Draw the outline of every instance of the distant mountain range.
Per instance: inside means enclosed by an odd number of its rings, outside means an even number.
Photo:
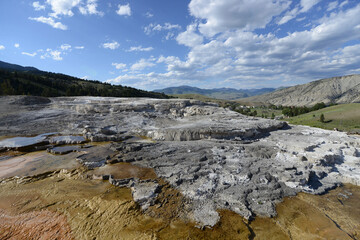
[[[170,98],[166,95],[161,93],[146,91],[119,85],[112,85],[107,83],[103,83],[99,81],[90,81],[81,79],[63,74],[43,71],[33,67],[25,67],[18,65],[0,61],[0,95],[28,95],[49,97],[66,96],[92,96],[115,97],[139,97],[162,98]]]
[[[124,97],[138,97],[169,98],[166,94],[170,95],[185,94],[200,94],[212,98],[228,100],[240,100],[246,102],[250,102],[269,103],[277,105],[290,106],[310,106],[320,102],[329,103],[351,103],[360,102],[360,75],[353,75],[323,79],[304,84],[286,88],[237,89],[227,88],[203,89],[195,87],[185,86],[173,87],[155,90],[151,92],[124,86],[118,85],[117,86],[97,81],[90,81],[81,79],[63,74],[42,71],[33,67],[25,67],[18,65],[0,61],[0,95],[33,95],[50,97],[55,96],[101,96]]]
[[[240,89],[226,88],[204,89],[188,86],[179,86],[177,87],[172,87],[161,89],[154,90],[154,92],[157,92],[166,94],[170,95],[185,94],[199,94],[212,98],[228,100],[234,100],[247,97],[254,96],[271,92],[277,90],[274,88],[249,89]]]
[[[275,105],[292,106],[311,106],[324,101],[325,104],[334,103],[353,103],[360,102],[360,75],[347,75],[349,76],[335,77],[319,80],[304,84],[286,88],[258,96],[253,96],[248,98],[240,99],[238,100],[253,102],[257,102],[270,103]]]

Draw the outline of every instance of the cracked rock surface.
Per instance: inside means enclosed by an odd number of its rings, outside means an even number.
[[[265,216],[276,216],[275,206],[285,197],[294,195],[301,191],[320,195],[344,182],[360,185],[360,138],[353,136],[348,136],[344,133],[324,130],[302,126],[289,126],[284,122],[249,117],[209,104],[193,100],[171,100],[81,97],[52,98],[39,104],[22,104],[18,97],[1,97],[0,106],[0,136],[30,136],[55,132],[64,136],[73,135],[81,135],[88,141],[115,141],[111,148],[78,157],[79,161],[89,168],[97,168],[107,164],[108,156],[116,156],[116,162],[128,162],[141,167],[153,168],[156,174],[181,192],[189,201],[189,216],[201,226],[214,226],[219,220],[218,209],[229,209],[249,219],[256,215]],[[156,182],[133,181],[131,185],[134,199],[145,209],[151,205],[159,190]],[[150,138],[154,141],[131,141],[134,135]],[[0,140],[0,146],[6,149],[6,142]],[[68,141],[68,137],[56,140]],[[120,182],[110,178],[115,184]]]

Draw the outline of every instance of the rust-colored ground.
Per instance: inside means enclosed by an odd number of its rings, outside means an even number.
[[[6,160],[0,161],[0,179],[15,176],[27,176],[39,174],[45,172],[52,170],[63,169],[71,169],[75,167],[79,166],[79,164],[75,159],[79,153],[71,153],[63,156],[55,155],[50,154],[45,151],[38,151],[20,155],[18,152],[9,151],[9,152],[2,153],[2,156],[15,156],[11,158]]]
[[[0,239],[4,240],[7,239],[11,240],[12,239],[16,240],[19,239],[37,239],[41,240],[56,239],[67,239],[71,240],[73,238],[70,227],[67,222],[66,218],[62,215],[46,210],[42,211],[34,211],[29,213],[25,213],[17,215],[12,215],[3,210],[0,210]]]
[[[98,175],[114,175],[112,176],[116,179],[135,178],[138,178],[142,180],[151,179],[155,179],[158,177],[157,176],[153,169],[148,168],[144,168],[128,163],[118,163],[110,165],[106,165],[103,167],[98,168],[89,172]]]
[[[21,183],[16,179],[10,179],[0,184],[0,239],[42,239],[65,239],[99,239],[359,239],[360,209],[359,210],[360,188],[352,185],[346,185],[320,197],[308,194],[300,194],[296,197],[288,198],[277,207],[278,216],[274,218],[257,218],[249,224],[239,215],[227,210],[220,210],[221,221],[212,228],[200,229],[186,217],[188,206],[187,201],[178,191],[159,179],[162,190],[153,206],[143,213],[140,208],[132,199],[130,190],[126,188],[118,188],[111,185],[106,181],[92,180],[85,177],[89,173],[76,170],[72,172],[63,171],[54,175],[29,178]]]

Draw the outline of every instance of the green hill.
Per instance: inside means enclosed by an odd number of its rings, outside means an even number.
[[[287,119],[291,124],[306,125],[310,126],[315,127],[332,130],[336,128],[341,131],[360,131],[360,103],[353,103],[349,104],[342,104],[329,107],[318,110]],[[325,120],[323,123],[319,121],[321,114],[324,114]]]
[[[68,96],[92,96],[115,97],[139,97],[162,98],[170,98],[166,94],[146,91],[119,85],[112,85],[107,83],[103,83],[99,81],[93,81],[85,80],[62,74],[41,71],[35,68],[29,67],[24,67],[17,65],[6,63],[0,61],[0,95],[28,95],[49,97]]]

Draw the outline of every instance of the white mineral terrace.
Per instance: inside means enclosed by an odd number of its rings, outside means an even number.
[[[360,138],[355,136],[349,136],[344,133],[301,126],[288,126],[285,122],[249,117],[209,104],[193,100],[170,100],[86,97],[52,98],[50,104],[21,105],[21,97],[1,97],[0,116],[0,136],[16,136],[20,137],[41,135],[32,139],[37,143],[42,141],[70,143],[81,143],[85,140],[90,141],[116,141],[114,147],[119,161],[130,162],[139,166],[153,168],[157,175],[182,192],[191,201],[189,215],[202,226],[213,226],[220,219],[216,209],[229,209],[247,218],[257,215],[264,216],[275,216],[275,205],[286,196],[294,195],[301,191],[316,194],[322,193],[342,183],[351,183],[360,186]],[[130,180],[122,181],[110,178],[114,185],[131,187],[134,197],[144,209],[150,205],[158,190],[156,182]],[[101,157],[84,157],[79,160],[82,164],[92,168],[104,166],[106,162]],[[121,141],[134,136],[146,136],[156,141],[152,142]],[[17,148],[16,141],[4,139],[0,144],[2,148]],[[54,137],[40,134],[55,132],[65,137]]]

